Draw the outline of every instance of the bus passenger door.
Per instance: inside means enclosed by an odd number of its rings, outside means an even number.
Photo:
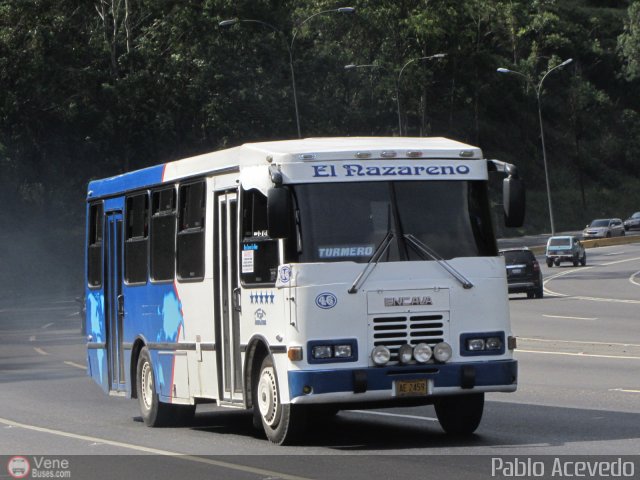
[[[232,403],[242,403],[243,396],[239,325],[240,321],[239,283],[238,276],[238,215],[237,194],[235,190],[216,194],[217,218],[215,229],[214,255],[216,268],[215,296],[216,304],[216,346],[218,363],[219,397],[222,401]]]
[[[109,378],[110,392],[126,392],[124,364],[123,339],[124,298],[122,293],[123,275],[122,269],[123,229],[122,212],[107,212],[106,222],[105,249],[105,311],[107,359]]]

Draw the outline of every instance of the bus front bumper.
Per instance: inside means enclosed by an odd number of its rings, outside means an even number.
[[[517,387],[517,360],[501,360],[499,361],[455,363],[445,364],[427,364],[407,366],[372,367],[368,368],[288,371],[288,378],[291,403],[296,404],[369,402],[382,401],[391,401],[401,398],[396,392],[396,382],[419,380],[426,380],[428,386],[426,394],[415,399],[423,398],[427,404],[430,398],[445,395],[481,392],[514,392]]]

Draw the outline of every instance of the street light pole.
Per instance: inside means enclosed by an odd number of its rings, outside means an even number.
[[[228,27],[238,23],[256,23],[266,27],[281,35],[285,40],[285,44],[288,50],[290,71],[296,123],[298,138],[302,138],[297,93],[295,75],[295,71],[293,63],[293,50],[295,39],[301,28],[306,22],[319,15],[329,13],[354,13],[356,8],[350,7],[342,7],[338,8],[320,11],[313,14],[298,23],[292,34],[290,43],[286,40],[286,36],[283,31],[271,24],[260,20],[250,19],[230,19],[219,22],[219,27]]]
[[[572,62],[572,58],[569,58],[560,64],[548,70],[543,76],[540,81],[536,86],[530,76],[524,74],[520,72],[504,68],[499,68],[496,70],[500,73],[504,73],[518,75],[522,77],[533,86],[536,94],[540,131],[543,160],[547,195],[551,234],[553,237],[555,234],[555,228],[550,187],[550,183],[547,162],[543,122],[542,117],[541,98],[542,86],[544,81],[549,74],[555,70],[565,66]]]
[[[430,60],[436,58],[442,58],[447,55],[443,53],[439,53],[429,56],[420,57],[412,59],[405,63],[399,72],[396,84],[397,96],[397,100],[398,118],[399,124],[400,136],[402,136],[401,113],[399,93],[400,91],[400,82],[402,74],[406,67],[412,63],[419,60]]]
[[[344,66],[344,70],[350,70],[362,68],[380,69],[388,72],[389,70],[385,67],[381,65],[373,64],[349,64]],[[400,115],[398,95],[398,85],[396,81],[395,83],[396,95],[396,99],[398,102],[397,106],[398,110],[398,120],[400,126]],[[401,130],[399,134],[401,137]]]
[[[403,72],[408,65],[417,60],[430,60],[436,58],[442,58],[447,55],[443,53],[434,54],[434,55],[415,58],[410,60],[404,64],[395,80],[396,100],[397,113],[398,117],[399,136],[402,136],[402,122],[401,115],[400,92],[400,82]],[[389,71],[387,68],[376,64],[350,64],[344,66],[345,70],[349,70],[359,68],[378,68]]]

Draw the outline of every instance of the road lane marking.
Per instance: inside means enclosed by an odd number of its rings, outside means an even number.
[[[262,476],[267,475],[286,480],[311,480],[305,477],[297,476],[238,464],[190,455],[185,455],[181,453],[141,446],[94,437],[57,430],[21,423],[0,417],[0,423],[5,425],[74,439],[113,446],[141,452],[172,457],[193,462],[206,464],[243,472]]]
[[[627,259],[614,261],[612,262],[603,263],[602,266],[607,266],[616,264],[623,263],[631,261],[635,261],[640,260],[640,257],[635,257],[633,258]]]
[[[385,416],[394,417],[398,417],[416,420],[420,420],[434,422],[438,422],[438,419],[430,417],[415,416],[413,415],[396,414],[383,412],[372,411],[362,410],[351,410],[349,411],[362,414],[373,415]]]
[[[36,336],[34,335],[32,335],[29,337],[29,341],[32,342],[36,340]]]
[[[33,347],[35,351],[41,355],[49,355],[49,353],[48,353],[42,349],[38,347]]]
[[[547,287],[547,283],[559,277],[580,271],[584,271],[594,267],[582,267],[561,272],[549,277],[543,281],[543,286],[545,294],[551,296],[575,299],[576,300],[583,300],[615,303],[636,304],[640,304],[640,300],[623,299],[619,299],[599,297],[575,296],[554,292]],[[621,263],[619,262],[611,262],[614,263]]]
[[[635,279],[640,273],[640,271],[638,271],[631,275],[629,279],[630,283],[634,284],[635,285],[640,286],[640,283],[635,280]]]
[[[616,389],[609,389],[609,391],[617,391],[627,393],[640,393],[640,390],[626,389],[618,388],[614,388]]]
[[[631,356],[609,355],[591,354],[581,353],[561,352],[545,351],[531,350],[527,350],[517,349],[516,352],[519,353],[531,353],[538,354],[559,355],[572,356],[587,357],[598,358],[621,359],[625,359],[640,360],[640,356]]]
[[[84,370],[86,370],[86,366],[72,362],[73,361],[64,361],[64,363],[70,366],[78,368]]]
[[[545,294],[551,296],[569,298],[581,300],[621,303],[640,304],[640,301],[634,300],[615,299],[595,297],[579,296],[573,296],[552,291],[547,287],[547,283],[559,277],[571,274],[576,272],[580,272],[592,269],[596,266],[609,266],[617,264],[636,261],[640,260],[640,256],[632,258],[607,262],[600,264],[596,264],[592,266],[586,266],[575,268],[560,272],[550,276],[543,280],[543,287]],[[636,275],[635,273],[632,277]]]
[[[556,273],[550,276],[543,280],[543,286],[545,294],[553,296],[563,297],[567,297],[568,295],[552,291],[547,287],[547,283],[559,277],[564,276],[580,271],[584,271],[595,268],[592,266],[587,267],[575,268]]]
[[[599,319],[596,317],[580,317],[568,316],[550,315],[544,314],[541,316],[549,318],[565,319],[584,320],[593,321]]]
[[[53,323],[55,322],[52,322],[42,326],[41,329],[46,329],[55,324]]]
[[[594,301],[599,302],[619,303],[632,304],[640,304],[640,300],[623,299],[605,298],[599,297],[577,296],[570,296],[571,299],[582,300]]]

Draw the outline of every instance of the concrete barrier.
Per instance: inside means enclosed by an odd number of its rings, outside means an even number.
[[[594,248],[606,246],[616,245],[620,245],[640,242],[640,236],[635,235],[631,236],[624,235],[626,236],[597,239],[587,240],[582,240],[583,245],[587,248]]]
[[[634,243],[640,243],[640,235],[626,236],[608,238],[585,240],[580,240],[586,249],[602,247],[606,246],[619,245]],[[535,246],[528,248],[536,255],[541,255],[546,253],[546,246]]]

